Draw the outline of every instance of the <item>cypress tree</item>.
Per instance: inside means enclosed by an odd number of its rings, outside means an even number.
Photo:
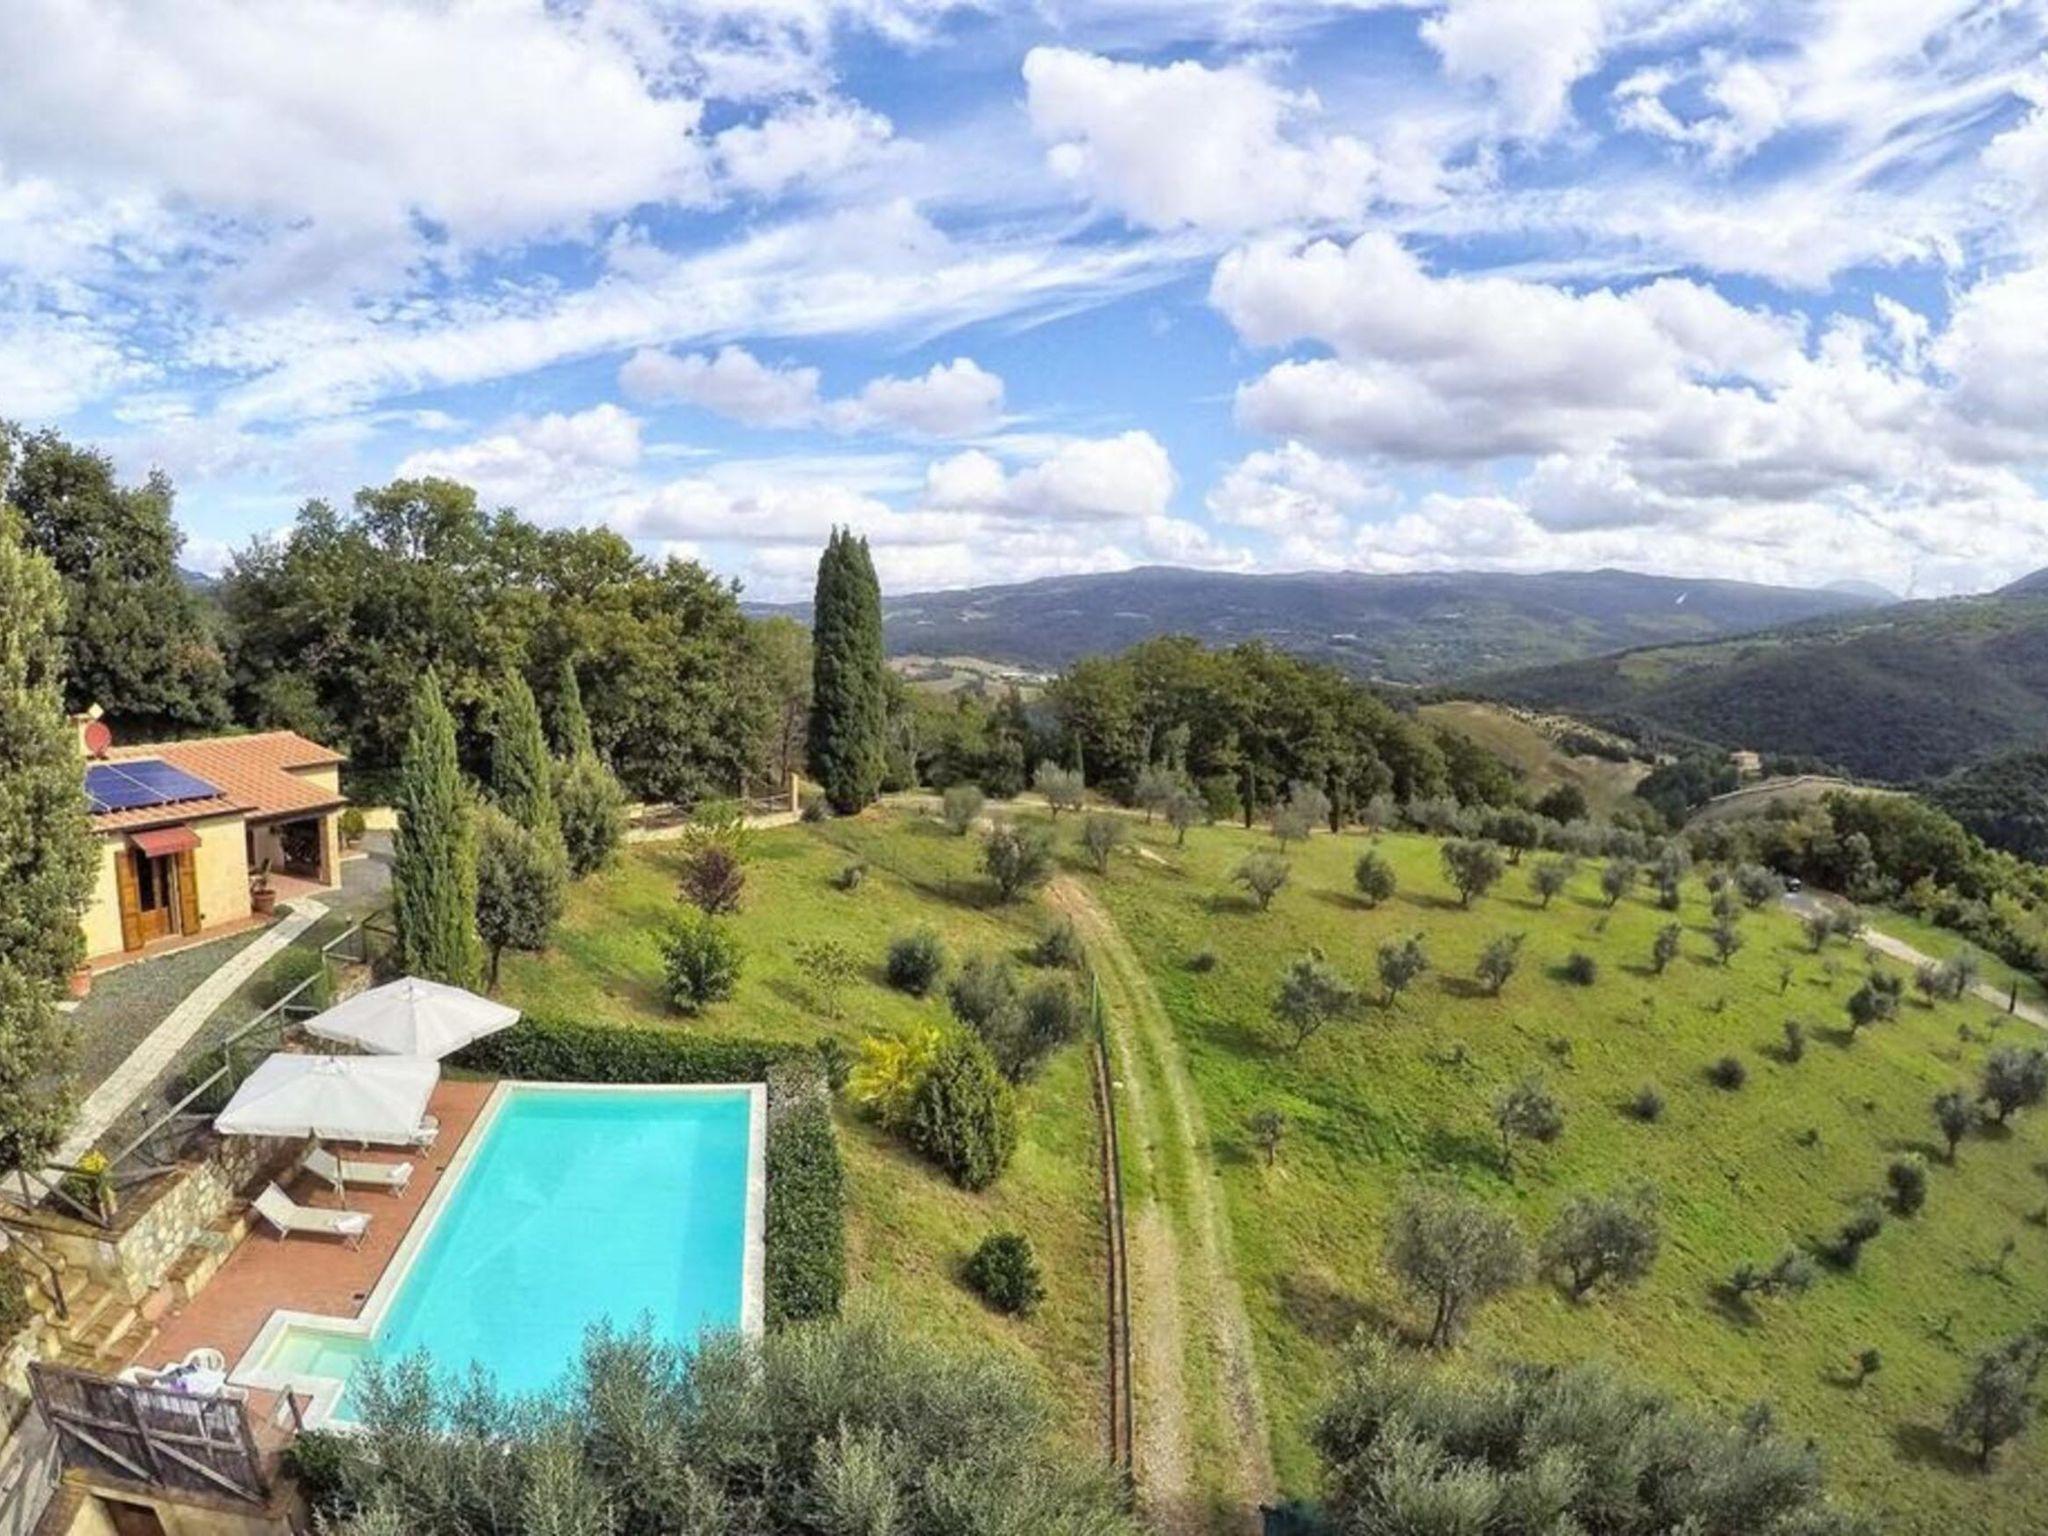
[[[536,701],[525,679],[515,672],[506,677],[495,712],[491,762],[492,789],[496,802],[511,818],[546,843],[560,842],[560,824],[553,791],[553,771]]]
[[[570,762],[595,751],[589,719],[583,703],[573,659],[565,656],[561,662],[551,717],[553,743],[558,756]]]
[[[811,773],[822,785],[831,804],[841,815],[856,812],[876,798],[884,775],[886,714],[880,593],[866,541],[843,529],[834,529],[819,563],[813,615],[813,694],[808,745]]]
[[[481,956],[475,923],[476,873],[471,806],[460,775],[453,718],[445,706],[437,680],[430,670],[417,687],[413,720],[403,756],[396,805],[398,816],[392,880],[400,966],[409,974],[462,987],[475,987],[481,973]]]
[[[67,1065],[68,1041],[54,1002],[57,987],[82,958],[80,919],[92,888],[99,851],[87,818],[80,755],[62,703],[62,595],[53,564],[26,546],[17,516],[0,504],[0,1168],[11,1169],[47,1156],[60,1141],[69,1119],[69,1091],[52,1091],[48,1080]]]

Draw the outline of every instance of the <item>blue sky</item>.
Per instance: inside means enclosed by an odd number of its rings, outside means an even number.
[[[1919,595],[1985,588],[2048,560],[2048,6],[2038,0],[1404,0],[951,4],[944,0],[271,0],[12,0],[0,13],[0,415],[100,443],[132,474],[160,465],[175,478],[190,563],[215,569],[314,495],[335,501],[398,474],[449,474],[543,522],[614,525],[651,550],[694,554],[764,597],[800,595],[832,523],[864,529],[897,591],[1165,561],[1244,570],[1622,567],[1814,584],[1856,578]]]

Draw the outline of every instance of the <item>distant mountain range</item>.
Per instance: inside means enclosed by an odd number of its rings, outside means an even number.
[[[1475,679],[1472,691],[1514,703],[1569,712],[1623,727],[1638,722],[1735,747],[1819,757],[1862,776],[1902,783],[1938,775],[2005,751],[2048,744],[2048,571],[2038,571],[1990,594],[1884,606],[1707,643],[1650,647]]]
[[[1151,567],[1115,573],[1049,578],[1025,583],[885,597],[885,643],[890,655],[962,655],[1049,671],[1092,653],[1117,651],[1153,635],[1186,632],[1218,646],[1259,639],[1293,652],[1338,663],[1358,675],[1403,684],[1438,683],[1472,675],[1570,661],[1630,647],[1707,640],[1802,620],[1860,612],[1889,595],[1864,589],[1821,590],[1641,575],[1615,570],[1522,575],[1463,572],[1393,575],[1338,573],[1251,575]],[[749,606],[749,611],[808,617],[808,604]]]

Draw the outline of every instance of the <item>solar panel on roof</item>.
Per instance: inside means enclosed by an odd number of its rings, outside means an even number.
[[[129,778],[161,794],[166,803],[214,797],[218,792],[215,786],[169,763],[158,760],[140,760],[123,763],[122,768]]]
[[[213,797],[219,792],[207,782],[159,760],[141,760],[123,764],[89,764],[85,777],[85,789],[93,814],[158,806]]]

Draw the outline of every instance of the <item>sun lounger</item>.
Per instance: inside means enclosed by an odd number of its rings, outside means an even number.
[[[371,1219],[365,1212],[335,1211],[299,1205],[273,1182],[259,1194],[254,1203],[255,1212],[277,1230],[280,1238],[293,1233],[339,1237],[359,1247]]]
[[[424,1115],[408,1144],[422,1151],[431,1149],[438,1138],[440,1131],[440,1125],[437,1117],[430,1113]]]
[[[303,1161],[306,1169],[338,1190],[347,1184],[378,1188],[400,1195],[404,1193],[414,1172],[412,1162],[390,1163],[354,1160],[338,1157],[323,1147],[314,1147]]]

